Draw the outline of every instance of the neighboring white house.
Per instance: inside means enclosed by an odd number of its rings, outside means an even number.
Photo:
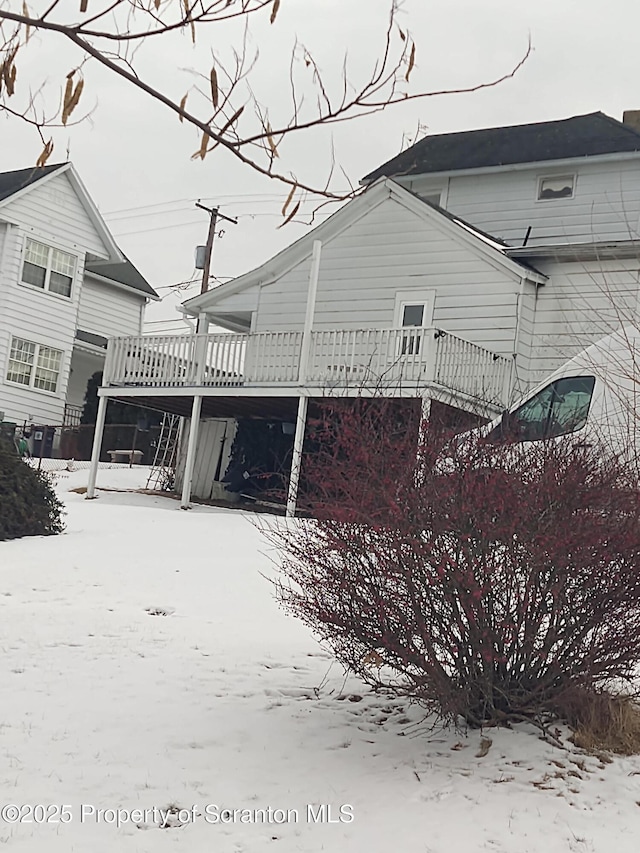
[[[108,337],[141,334],[145,305],[158,295],[119,249],[71,163],[0,173],[0,409],[2,421],[20,424],[59,425],[78,421],[89,377],[104,366]]]
[[[427,137],[365,178],[366,190],[311,232],[255,270],[184,303],[183,311],[199,321],[200,335],[117,339],[111,342],[101,395],[150,405],[191,418],[188,452],[183,453],[183,504],[189,501],[193,465],[213,450],[196,429],[201,417],[230,421],[254,416],[297,423],[293,458],[296,471],[308,400],[333,394],[408,397],[439,401],[455,408],[492,415],[587,344],[635,316],[639,291],[640,249],[640,132],[634,128],[638,113],[626,114],[627,124],[597,113],[561,121]],[[205,335],[209,323],[228,329],[228,334]],[[223,427],[207,430],[218,442]]]

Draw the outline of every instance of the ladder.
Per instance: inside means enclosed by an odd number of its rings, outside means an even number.
[[[146,488],[155,490],[170,491],[174,485],[177,452],[182,423],[182,418],[178,415],[164,413],[153,463],[147,482]]]

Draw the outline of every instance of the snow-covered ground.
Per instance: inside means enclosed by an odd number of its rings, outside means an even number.
[[[261,535],[241,512],[199,507],[185,513],[169,498],[104,490],[95,502],[68,490],[86,484],[87,470],[57,473],[58,488],[69,509],[65,535],[0,543],[0,635],[3,691],[0,721],[0,795],[5,807],[0,825],[1,850],[56,853],[163,853],[240,853],[328,851],[339,853],[423,853],[599,851],[636,852],[640,836],[640,759],[617,758],[609,764],[571,748],[562,751],[541,741],[534,730],[472,732],[430,731],[416,710],[377,696],[342,672],[304,627],[279,610],[266,577],[273,572]],[[146,483],[147,468],[100,470],[99,486],[131,490]],[[232,821],[222,822],[222,809],[237,810]]]

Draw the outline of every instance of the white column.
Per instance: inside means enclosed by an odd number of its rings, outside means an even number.
[[[190,508],[191,491],[195,461],[198,434],[202,400],[202,396],[195,395],[193,401],[185,466],[181,503],[181,508],[186,510]]]
[[[432,399],[429,397],[422,397],[420,402],[421,404],[421,411],[418,429],[417,446],[417,462],[420,463],[422,456],[423,447],[425,446],[425,439],[428,437],[426,433],[427,427],[431,414],[431,407]]]
[[[322,245],[321,241],[316,240],[313,244],[313,252],[308,291],[305,317],[301,347],[298,377],[298,381],[300,385],[304,385],[306,380],[306,375],[311,345],[311,335],[315,310]]]
[[[431,413],[431,407],[432,401],[431,397],[421,397],[421,412],[420,425],[422,429],[429,420]]]
[[[289,483],[286,516],[290,518],[295,517],[301,465],[303,444],[306,423],[308,404],[308,397],[302,395],[299,399],[295,433],[293,446],[291,470]]]
[[[99,398],[93,442],[91,460],[87,490],[85,497],[87,499],[95,499],[95,490],[100,453],[103,437],[108,399],[105,395]]]

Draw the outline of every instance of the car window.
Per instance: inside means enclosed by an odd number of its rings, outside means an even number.
[[[502,441],[533,441],[562,436],[582,428],[586,422],[596,379],[592,376],[562,378],[551,383],[515,410],[487,436],[487,440],[494,443]]]

